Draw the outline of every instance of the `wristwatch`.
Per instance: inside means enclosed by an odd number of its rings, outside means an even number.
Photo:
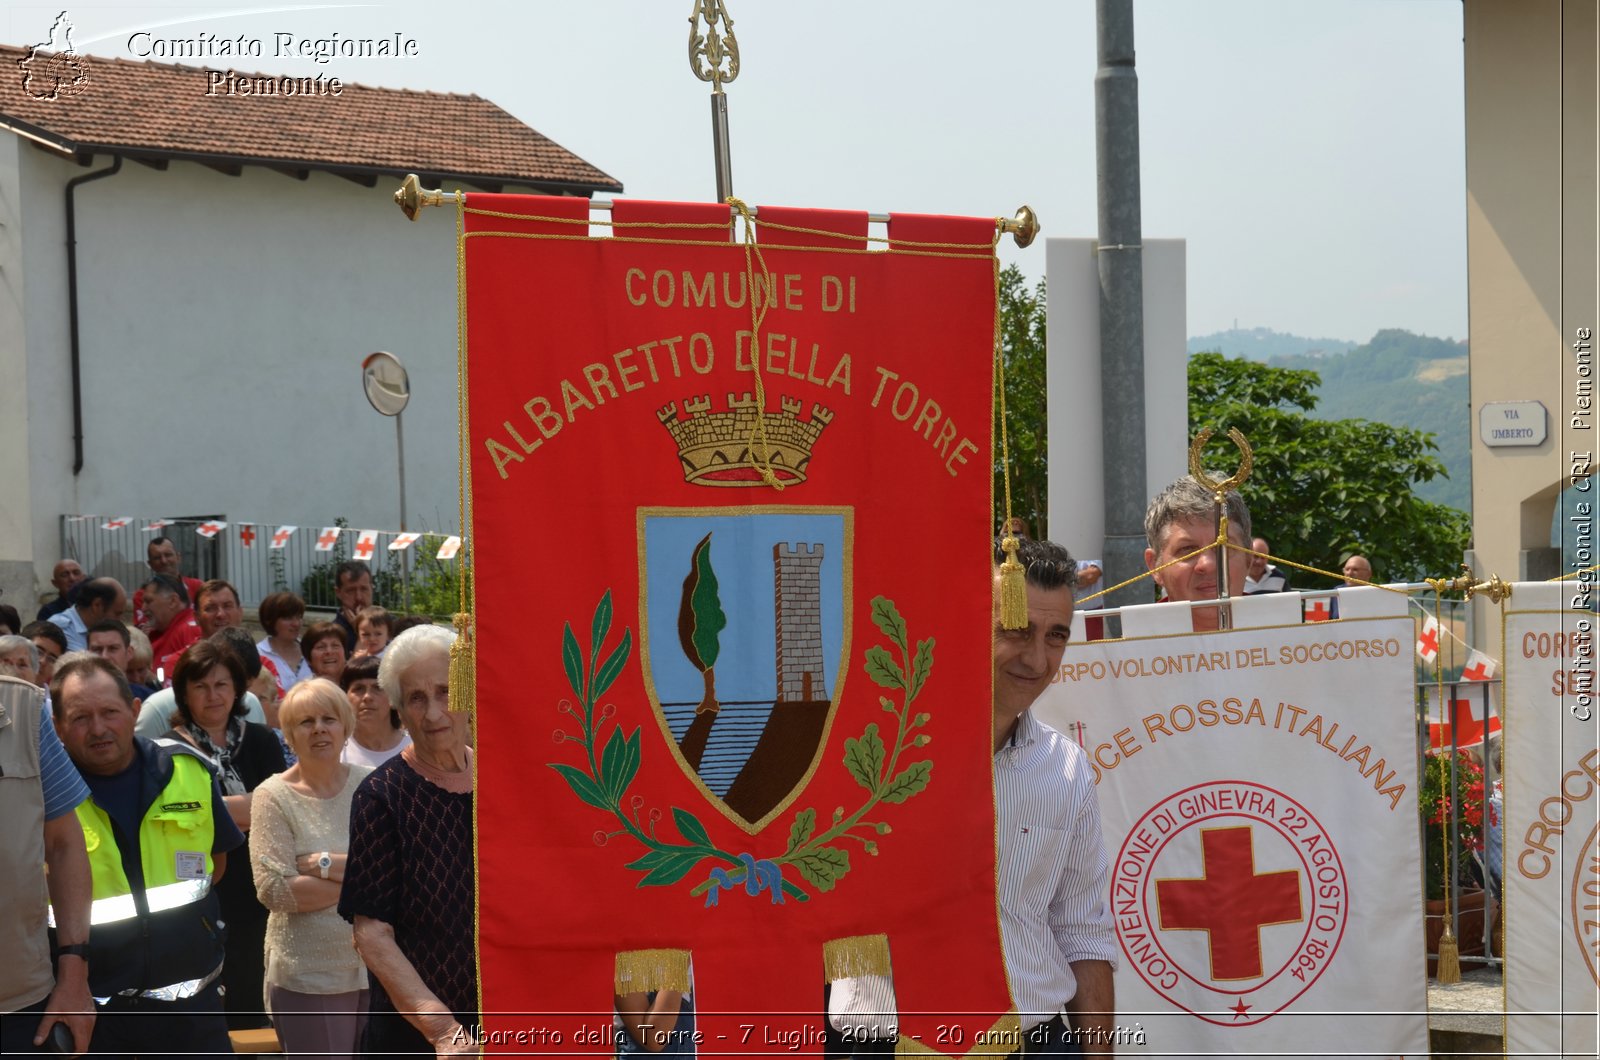
[[[87,943],[63,945],[57,948],[57,956],[75,956],[86,961],[89,959],[90,947]]]
[[[323,851],[318,858],[317,863],[319,874],[322,879],[328,879],[332,861],[331,852]]]

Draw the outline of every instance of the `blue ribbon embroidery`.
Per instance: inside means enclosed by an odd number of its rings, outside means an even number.
[[[770,891],[772,904],[784,904],[784,898],[782,886],[783,880],[781,870],[773,861],[765,859],[758,860],[748,853],[742,853],[737,856],[744,866],[743,883],[747,893],[754,898],[764,891]],[[725,888],[731,889],[738,885],[721,866],[711,869],[710,876],[711,887],[707,894],[705,906],[709,907],[718,905],[720,889]]]

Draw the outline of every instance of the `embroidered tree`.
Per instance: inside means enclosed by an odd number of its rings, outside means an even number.
[[[697,769],[712,727],[720,707],[716,698],[714,669],[720,650],[720,634],[728,622],[720,602],[718,582],[711,561],[710,550],[712,534],[708,533],[694,548],[689,572],[683,584],[678,623],[680,643],[690,662],[702,673],[704,684],[703,698],[697,707],[695,717],[681,744],[681,748],[687,761]]]

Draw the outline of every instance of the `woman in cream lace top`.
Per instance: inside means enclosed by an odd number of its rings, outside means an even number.
[[[367,976],[354,947],[351,927],[336,911],[344,877],[352,794],[370,770],[341,762],[340,754],[355,722],[348,701],[337,685],[321,677],[298,682],[284,697],[278,713],[282,730],[299,762],[256,788],[251,817],[252,865],[258,896],[269,911],[266,945],[267,1000],[285,1054],[355,1055],[367,1007]]]

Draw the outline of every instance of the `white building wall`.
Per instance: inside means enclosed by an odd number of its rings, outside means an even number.
[[[5,534],[14,506],[0,520],[0,560],[30,560],[41,590],[59,553],[59,516],[64,513],[167,515],[222,513],[229,518],[322,526],[343,515],[356,527],[396,528],[399,521],[393,421],[372,411],[361,389],[359,363],[371,350],[388,349],[408,366],[414,395],[405,416],[409,526],[452,531],[456,522],[456,371],[454,218],[449,210],[429,210],[413,225],[392,204],[393,180],[371,189],[323,172],[302,181],[256,166],[233,178],[197,164],[174,162],[166,172],[127,161],[119,174],[78,188],[79,303],[85,442],[85,468],[74,478],[66,284],[64,189],[67,179],[110,164],[102,155],[89,170],[7,138],[0,160],[0,204],[21,201],[27,398],[29,547]],[[0,314],[8,343],[17,328]]]
[[[23,211],[18,179],[19,153],[23,148],[14,136],[0,136],[0,600],[17,607],[26,620],[33,617],[30,607],[34,585],[30,465],[29,372],[24,352],[26,348]]]

